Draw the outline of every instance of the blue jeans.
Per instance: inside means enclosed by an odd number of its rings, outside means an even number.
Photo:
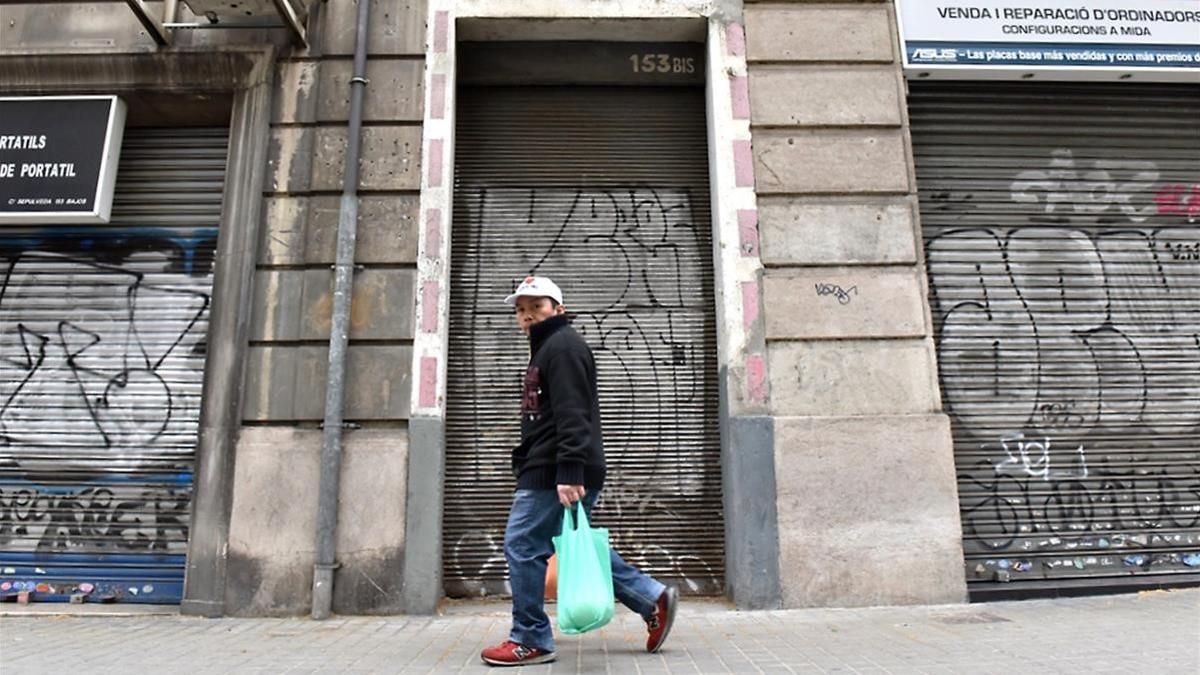
[[[563,508],[559,502],[556,490],[536,489],[516,489],[505,534],[505,552],[508,564],[513,606],[513,618],[510,639],[527,647],[548,651],[554,651],[554,637],[549,619],[544,610],[544,597],[547,562],[553,551],[552,538],[561,532]],[[616,599],[644,618],[650,617],[665,586],[627,563],[615,551],[611,551],[613,579]],[[582,500],[588,516],[600,493],[590,491]]]

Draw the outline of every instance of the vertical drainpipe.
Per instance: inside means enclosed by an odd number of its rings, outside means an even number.
[[[330,617],[333,595],[333,577],[336,566],[336,533],[339,492],[346,359],[353,278],[357,217],[357,188],[359,176],[363,98],[366,84],[365,71],[367,53],[369,0],[358,0],[353,73],[351,80],[350,114],[344,177],[338,223],[327,384],[323,428],[316,538],[316,553],[313,581],[312,617],[319,620]]]

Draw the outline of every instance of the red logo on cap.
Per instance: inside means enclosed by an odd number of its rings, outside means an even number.
[[[536,277],[532,276],[528,276],[524,279],[523,283],[526,284],[530,284],[534,283]]]

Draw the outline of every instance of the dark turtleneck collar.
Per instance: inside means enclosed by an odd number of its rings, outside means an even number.
[[[571,318],[568,314],[559,314],[544,320],[531,326],[529,332],[529,338],[531,350],[531,354],[536,354],[545,340],[555,333],[559,330],[569,325]]]

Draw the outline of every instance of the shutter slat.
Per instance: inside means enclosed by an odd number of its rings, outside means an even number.
[[[1200,570],[1200,86],[910,82],[910,116],[943,401],[952,418],[967,577],[973,592],[986,593],[1014,580],[1051,590],[1081,578],[1100,584],[1140,577],[1196,579]]]
[[[172,603],[180,601],[188,537],[209,303],[228,142],[227,128],[130,128],[125,132],[110,223],[98,225],[0,229],[0,401],[0,594],[34,590],[33,600],[65,600],[77,593],[96,601]]]
[[[724,554],[717,396],[711,226],[703,91],[698,89],[637,87],[466,87],[459,92],[454,217],[452,243],[444,556],[446,593],[452,596],[507,593],[502,537],[515,483],[510,467],[510,449],[518,442],[521,381],[528,358],[527,343],[502,299],[531,271],[552,277],[562,286],[576,325],[596,354],[609,477],[594,521],[610,528],[615,549],[644,571],[692,593],[715,594],[723,591]]]

